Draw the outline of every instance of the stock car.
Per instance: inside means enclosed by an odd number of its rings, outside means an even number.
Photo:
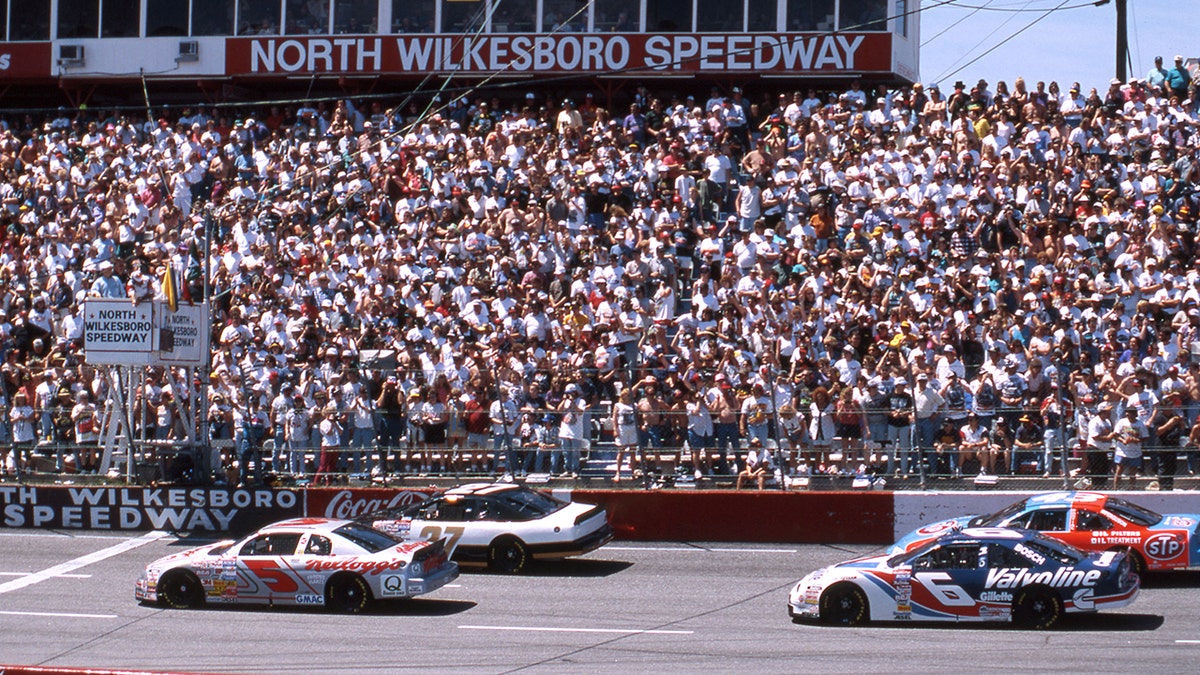
[[[1086,553],[1035,532],[1000,528],[972,528],[952,531],[909,552],[856,559],[814,571],[796,584],[789,593],[788,610],[794,622],[812,618],[826,623],[855,625],[870,621],[949,621],[958,622],[1009,621],[1028,628],[1049,628],[1065,613],[1088,612],[1130,605],[1140,590],[1140,580],[1125,552]]]
[[[555,559],[578,555],[594,550],[611,541],[613,532],[604,509],[593,505],[564,501],[547,494],[509,483],[474,483],[452,488],[417,504],[378,511],[361,516],[358,521],[399,537],[423,540],[444,540],[453,559],[464,566],[485,566],[497,572],[516,573],[524,570],[532,559]]]
[[[323,518],[295,518],[267,526],[240,540],[229,540],[195,548],[158,559],[147,566],[135,585],[135,600],[179,609],[208,604],[321,605],[340,612],[358,613],[375,600],[402,599],[434,591],[458,577],[458,565],[448,559],[443,542],[407,542],[357,522]]]
[[[1058,492],[1033,496],[1015,503],[993,514],[960,517],[924,526],[904,536],[889,551],[895,553],[910,550],[956,527],[1005,527],[1035,530],[1081,549],[1090,551],[1129,550],[1134,572],[1156,571],[1200,567],[1200,514],[1159,514],[1115,496],[1092,492]]]

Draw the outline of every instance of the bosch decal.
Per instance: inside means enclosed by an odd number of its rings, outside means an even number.
[[[1023,544],[1019,543],[1014,546],[1014,550],[1031,561],[1038,565],[1043,565],[1047,562],[1045,556]]]

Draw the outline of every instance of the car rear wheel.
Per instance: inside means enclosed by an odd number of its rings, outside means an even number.
[[[1063,612],[1063,604],[1060,597],[1047,589],[1028,589],[1020,592],[1013,603],[1013,619],[1016,624],[1026,628],[1043,629],[1050,628],[1059,620]]]
[[[842,584],[827,591],[822,595],[820,603],[820,617],[823,622],[831,624],[856,625],[864,623],[869,615],[867,598],[861,589],[851,584]]]
[[[512,574],[519,573],[525,569],[529,560],[528,550],[522,542],[514,537],[505,537],[498,539],[491,544],[488,551],[488,565],[491,570],[498,572]]]
[[[371,594],[368,586],[364,579],[356,575],[343,575],[333,578],[328,582],[326,590],[326,607],[334,611],[353,614],[361,612],[367,608],[371,599]]]
[[[203,604],[204,600],[203,589],[199,580],[191,571],[176,571],[167,574],[164,578],[160,579],[158,586],[158,596],[161,602],[169,607],[183,609],[197,607]]]

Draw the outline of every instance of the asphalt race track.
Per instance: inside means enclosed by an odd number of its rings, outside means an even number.
[[[906,672],[1114,672],[1194,673],[1200,660],[1200,624],[1195,622],[1200,573],[1151,577],[1137,603],[1120,612],[1069,618],[1056,631],[1036,632],[1008,628],[933,625],[838,628],[790,623],[785,605],[787,587],[812,568],[872,551],[866,547],[615,543],[583,559],[539,566],[530,576],[510,577],[468,571],[453,585],[421,599],[380,607],[367,616],[341,616],[313,610],[245,609],[166,610],[134,603],[132,585],[145,563],[187,545],[173,536],[1,531],[0,536],[0,664],[178,670],[197,672],[294,673],[431,671],[456,673],[557,672],[816,672],[859,673]]]

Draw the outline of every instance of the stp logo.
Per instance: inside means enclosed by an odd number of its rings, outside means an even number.
[[[1147,556],[1159,561],[1167,561],[1172,559],[1179,555],[1183,550],[1184,546],[1178,535],[1170,533],[1160,533],[1150,537],[1145,541],[1144,548]]]

